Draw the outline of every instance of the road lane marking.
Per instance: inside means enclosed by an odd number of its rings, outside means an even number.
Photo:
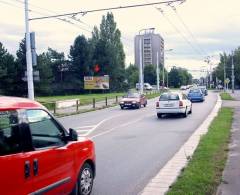
[[[156,115],[154,114],[150,114],[146,116],[145,116],[133,121],[120,125],[116,127],[114,127],[110,129],[107,131],[105,131],[96,135],[89,137],[91,139],[104,135],[110,133],[115,130],[121,127],[124,127],[135,123],[142,120],[142,119],[152,116]]]
[[[169,189],[170,186],[174,183],[181,172],[182,169],[188,164],[189,158],[191,158],[194,153],[194,152],[197,147],[202,135],[206,134],[210,125],[213,120],[217,115],[219,110],[221,107],[222,101],[219,95],[218,94],[218,99],[214,107],[210,113],[203,122],[194,132],[189,138],[182,146],[179,150],[164,166],[157,174],[155,177],[150,180],[150,181],[140,194],[141,195],[147,195],[151,194],[158,195],[162,195],[166,194]]]

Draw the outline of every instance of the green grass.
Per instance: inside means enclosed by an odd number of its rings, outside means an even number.
[[[215,194],[218,186],[220,184],[222,176],[222,172],[224,169],[227,156],[228,145],[230,136],[230,131],[232,122],[233,114],[233,109],[229,108],[222,108],[217,116],[212,123],[207,134],[203,136],[200,142],[198,147],[188,165],[183,171],[176,182],[171,188],[167,195],[208,195]]]
[[[234,100],[234,98],[228,93],[224,92],[220,94],[222,100]]]
[[[36,98],[36,100],[43,104],[45,106],[49,109],[53,110],[56,101],[72,99],[79,99],[80,101],[80,105],[85,105],[90,104],[93,102],[93,98],[95,98],[96,103],[98,101],[105,100],[105,97],[110,98],[116,98],[116,96],[120,97],[124,94],[122,93],[106,93],[104,94],[91,94],[75,95],[57,96],[39,97]]]

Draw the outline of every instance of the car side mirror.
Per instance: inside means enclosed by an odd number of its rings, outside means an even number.
[[[67,140],[72,141],[78,141],[78,136],[77,131],[71,128],[69,130],[69,139]]]

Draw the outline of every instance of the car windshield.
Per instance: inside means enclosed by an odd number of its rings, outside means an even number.
[[[198,89],[191,89],[189,93],[200,93],[200,90]]]
[[[163,94],[161,95],[159,100],[162,101],[168,101],[175,100],[179,100],[179,95],[177,94]]]
[[[124,97],[131,98],[139,98],[140,96],[140,94],[136,93],[130,93],[128,94]]]

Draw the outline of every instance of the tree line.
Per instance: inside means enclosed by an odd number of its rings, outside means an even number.
[[[233,53],[229,54],[224,53],[220,54],[220,61],[218,65],[214,70],[212,74],[213,74],[213,78],[215,82],[215,83],[224,85],[224,65],[225,63],[226,78],[228,78],[230,80],[229,87],[231,87],[232,69],[232,58],[234,64],[235,84],[236,88],[240,88],[240,47],[236,48]]]
[[[65,54],[49,47],[47,51],[37,55],[37,65],[33,67],[34,71],[39,71],[40,80],[34,82],[35,93],[37,96],[75,94],[90,92],[85,90],[84,89],[84,76],[98,76],[109,75],[110,81],[110,91],[125,91],[128,89],[134,88],[139,79],[139,71],[137,66],[132,64],[126,67],[125,64],[125,55],[122,42],[121,41],[121,33],[117,26],[112,13],[107,13],[103,17],[99,28],[95,26],[92,32],[92,36],[88,39],[83,35],[77,36],[70,47],[68,57]],[[19,47],[15,56],[9,53],[0,41],[0,95],[27,96],[27,83],[24,79],[26,72],[26,51],[25,38],[19,43]],[[175,87],[180,85],[189,83],[192,77],[183,69],[179,69],[175,68],[170,71],[169,76],[169,85]],[[156,84],[156,65],[146,65],[144,68],[144,81],[154,85]],[[162,78],[163,71],[160,71],[160,78]],[[164,69],[166,76],[167,74],[166,68]],[[165,84],[167,81],[167,77],[165,77]],[[162,65],[159,70],[163,70]],[[178,80],[176,79],[176,75],[178,75]],[[164,83],[162,80],[160,84]]]
[[[87,39],[83,34],[76,37],[73,43],[70,47],[69,54],[66,59],[65,53],[50,48],[37,56],[37,66],[33,67],[34,71],[39,70],[40,80],[34,82],[35,90],[35,95],[48,95],[82,93],[84,93],[84,76],[96,76],[109,75],[110,79],[110,91],[121,91],[125,90],[129,87],[126,81],[125,58],[125,54],[123,49],[123,45],[121,41],[121,33],[117,26],[112,13],[108,13],[102,17],[100,28],[94,27],[91,38]],[[25,38],[20,43],[15,57],[6,50],[2,43],[0,43],[0,94],[20,96],[27,96],[27,83],[23,79],[25,75],[26,67],[26,51]]]

